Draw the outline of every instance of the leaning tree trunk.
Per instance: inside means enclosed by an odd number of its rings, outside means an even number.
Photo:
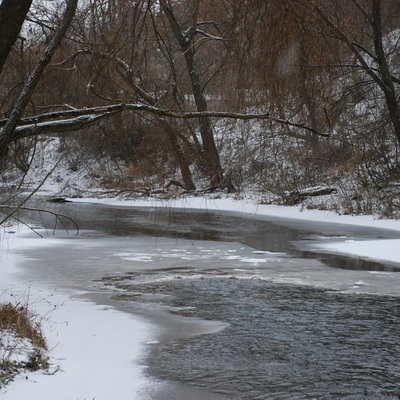
[[[371,23],[374,35],[374,44],[376,56],[376,62],[378,63],[381,80],[381,84],[380,85],[384,93],[387,107],[391,123],[393,127],[398,143],[400,144],[400,106],[399,99],[397,95],[392,73],[391,73],[386,54],[384,48],[382,34],[381,0],[372,0],[372,16]]]
[[[66,33],[72,21],[76,11],[78,0],[69,0],[66,5],[63,17],[57,30],[54,36],[47,47],[41,55],[31,74],[28,77],[10,112],[10,115],[6,123],[0,131],[0,154],[4,153],[8,145],[13,139],[14,132],[19,121],[23,114],[31,96],[33,93],[45,69],[50,62],[54,54]]]
[[[11,50],[19,35],[26,16],[32,4],[32,0],[2,0],[0,6],[0,73]]]
[[[208,172],[212,186],[222,186],[224,183],[224,179],[218,151],[215,144],[213,131],[210,118],[208,117],[199,118],[199,123],[200,133],[202,138],[204,155],[206,160]],[[196,105],[197,111],[202,112],[207,111],[207,103],[206,101],[200,85],[200,81],[194,60],[193,53],[191,48],[186,49],[182,48],[182,52],[185,54],[185,58],[191,82],[192,89]]]
[[[195,60],[192,40],[189,37],[190,33],[184,35],[175,15],[165,0],[160,0],[160,4],[167,17],[173,33],[180,47],[181,51],[184,56],[187,70],[190,78],[192,91],[195,101],[197,112],[207,112],[207,104],[200,81],[200,75],[197,69]],[[227,187],[229,191],[236,191],[229,179],[225,182],[218,151],[215,142],[210,117],[200,117],[199,122],[200,132],[203,144],[204,155],[207,166],[207,170],[212,187]]]
[[[181,145],[179,144],[179,140],[173,128],[170,124],[163,120],[161,120],[160,123],[164,130],[167,134],[170,140],[173,150],[175,157],[178,162],[184,184],[185,189],[191,191],[195,190],[196,187],[193,181],[187,158],[183,150]]]
[[[388,111],[391,124],[398,143],[400,144],[400,104],[395,85],[400,85],[400,80],[392,73],[394,69],[391,70],[387,54],[386,55],[383,42],[382,9],[382,0],[372,0],[371,6],[370,10],[363,9],[360,4],[356,3],[359,8],[372,28],[372,32],[373,46],[375,54],[365,49],[368,47],[356,42],[353,37],[341,29],[326,13],[323,9],[315,5],[312,5],[314,11],[321,19],[332,31],[337,38],[346,44],[360,64],[359,68],[363,70],[378,86],[384,94],[386,106]],[[371,65],[370,58],[374,60],[377,65]]]

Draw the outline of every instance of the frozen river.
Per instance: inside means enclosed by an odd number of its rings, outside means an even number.
[[[30,258],[30,267],[23,272],[50,287],[83,291],[83,295],[100,304],[109,304],[121,310],[144,316],[159,326],[156,340],[149,344],[147,354],[148,375],[156,382],[170,382],[170,392],[148,392],[149,399],[215,398],[240,399],[277,399],[304,398],[393,399],[399,396],[400,366],[398,362],[400,351],[400,277],[398,265],[367,262],[362,260],[317,253],[313,250],[320,241],[395,237],[396,233],[383,230],[364,229],[342,225],[297,222],[283,219],[245,219],[232,213],[195,212],[152,208],[109,207],[102,205],[68,203],[54,206],[78,221],[81,231],[77,236],[73,230],[55,230],[57,241],[51,248],[28,249],[25,255]],[[54,220],[42,221],[52,233]]]

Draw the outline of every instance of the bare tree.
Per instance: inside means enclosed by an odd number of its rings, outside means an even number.
[[[0,131],[0,154],[4,151],[9,143],[13,140],[13,136],[18,123],[24,112],[25,108],[37,85],[46,67],[50,62],[56,50],[60,44],[71,23],[76,11],[78,0],[69,0],[66,5],[64,15],[60,24],[55,34],[47,47],[40,57],[36,65],[27,78],[25,83],[10,112],[10,115]]]
[[[306,6],[311,7],[316,19],[324,24],[335,38],[343,43],[353,55],[356,61],[355,65],[344,64],[343,67],[364,72],[379,89],[383,92],[390,122],[397,141],[400,145],[400,105],[399,96],[400,80],[397,75],[397,62],[393,56],[393,50],[389,45],[385,47],[384,40],[385,34],[389,34],[389,24],[384,24],[384,19],[388,20],[391,1],[369,0],[364,1],[352,0],[344,9],[339,11],[342,16],[350,10],[355,17],[350,26],[339,22],[336,14],[325,5],[316,3]]]
[[[212,118],[265,119],[288,129],[294,128],[309,132],[311,137],[317,136],[326,137],[313,122],[310,127],[302,121],[300,115],[295,122],[290,117],[289,107],[283,102],[288,90],[280,98],[282,112],[275,118],[267,112],[277,100],[278,90],[259,85],[260,79],[251,87],[246,79],[241,88],[233,82],[240,75],[236,69],[252,71],[261,67],[266,59],[268,51],[264,51],[266,27],[270,26],[270,3],[262,1],[233,3],[229,1],[218,2],[193,0],[190,11],[183,3],[162,0],[157,3],[146,0],[134,2],[126,0],[92,0],[85,3],[79,18],[75,18],[70,35],[71,39],[65,42],[52,57],[53,63],[45,75],[32,72],[31,76],[42,80],[30,79],[13,107],[10,117],[0,122],[3,148],[11,141],[35,135],[76,131],[94,125],[100,131],[104,128],[105,120],[125,111],[132,118],[134,114],[146,115],[146,119],[162,128],[165,134],[159,145],[168,139],[170,148],[180,168],[185,188],[194,189],[190,168],[194,162],[204,167],[213,188],[224,187],[233,192],[234,186],[224,175],[215,140]],[[135,130],[128,120],[122,118],[124,124],[108,129],[105,136],[111,132],[119,136],[118,128]],[[243,57],[234,58],[242,46],[241,35],[249,42],[249,53]],[[236,112],[244,106],[237,99],[243,94],[248,100],[253,113]],[[272,64],[270,70],[261,70],[262,74],[246,73],[249,78],[271,76],[277,67]],[[241,22],[241,11],[244,7],[247,12],[253,6],[245,27]],[[294,81],[294,73],[284,73],[279,82]],[[281,17],[285,15],[287,1],[275,7]],[[226,111],[209,111],[210,107],[225,105]],[[202,145],[195,134],[198,128],[201,136]],[[38,114],[38,109],[47,109],[51,112]],[[254,59],[262,50],[265,58]],[[37,90],[34,96],[29,96],[33,87]],[[308,101],[310,111],[316,102]],[[26,98],[32,99],[26,109]],[[40,65],[47,66],[48,58]],[[272,48],[277,45],[272,42],[268,45]],[[289,31],[288,37],[297,36]],[[286,45],[290,48],[291,44],[288,38]],[[39,46],[32,49],[38,51]]]
[[[206,112],[208,107],[204,91],[204,85],[201,81],[200,74],[195,58],[196,48],[196,39],[199,34],[208,36],[204,31],[200,31],[198,27],[198,21],[200,1],[196,0],[194,4],[192,20],[190,25],[184,28],[180,24],[177,17],[174,12],[171,2],[166,0],[160,0],[160,6],[166,16],[174,36],[180,48],[182,54],[184,58],[191,85],[193,95],[196,106],[197,112]],[[199,118],[199,126],[204,150],[204,154],[207,164],[207,168],[210,180],[212,186],[216,186],[227,187],[228,191],[236,190],[230,180],[225,180],[217,148],[215,143],[213,130],[211,120],[206,117]]]

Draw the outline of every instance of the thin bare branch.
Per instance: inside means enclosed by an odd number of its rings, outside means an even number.
[[[3,218],[0,222],[0,226],[1,226],[10,219],[14,217],[17,212],[37,193],[47,180],[53,172],[58,165],[61,160],[60,158],[58,161],[53,167],[46,175],[40,184],[26,197],[21,201],[19,205],[12,207],[12,211]],[[9,206],[2,206],[3,208]]]

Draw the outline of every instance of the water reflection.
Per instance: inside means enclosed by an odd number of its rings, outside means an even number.
[[[94,230],[108,235],[119,236],[144,236],[177,238],[193,240],[201,240],[235,242],[240,242],[257,250],[276,252],[283,252],[306,258],[317,258],[331,267],[360,270],[400,272],[400,266],[383,262],[376,262],[342,256],[309,251],[310,243],[321,239],[342,237],[344,241],[347,238],[389,238],[400,237],[400,233],[379,229],[366,229],[362,227],[319,223],[308,223],[270,217],[261,219],[248,219],[234,213],[168,209],[170,208],[128,207],[112,207],[102,204],[68,203],[61,204],[49,203],[52,210],[67,215],[77,221],[81,230]],[[67,220],[55,222],[54,217],[42,214],[38,219],[47,229],[66,228],[73,232],[76,227]]]

